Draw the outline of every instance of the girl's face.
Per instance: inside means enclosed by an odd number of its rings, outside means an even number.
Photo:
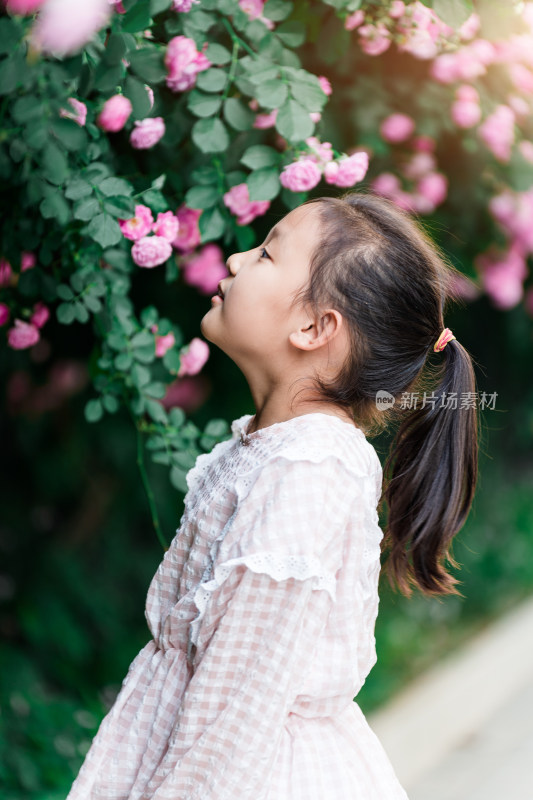
[[[298,353],[289,339],[290,333],[307,328],[313,321],[300,305],[291,307],[293,296],[308,284],[310,260],[319,240],[318,204],[297,207],[273,227],[263,244],[246,252],[236,253],[228,258],[227,263],[230,275],[219,283],[225,299],[213,298],[211,308],[201,320],[201,331],[205,338],[218,346],[231,357],[241,369],[262,369],[274,374],[271,369],[282,366]]]

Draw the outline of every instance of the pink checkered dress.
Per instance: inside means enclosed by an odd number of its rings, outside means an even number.
[[[149,587],[145,613],[152,637],[132,663],[113,707],[103,720],[67,800],[352,800],[408,800],[385,753],[354,698],[376,660],[374,629],[377,614],[381,532],[376,509],[382,486],[381,464],[375,450],[361,430],[335,416],[316,411],[247,434],[251,413],[233,421],[231,438],[200,457],[187,475],[188,491],[180,526]]]

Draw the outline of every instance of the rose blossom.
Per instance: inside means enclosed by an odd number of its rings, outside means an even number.
[[[280,181],[282,186],[294,192],[299,192],[308,191],[315,187],[320,181],[321,177],[321,172],[315,161],[311,158],[307,157],[302,157],[296,161],[285,166],[280,176]]]
[[[489,210],[494,219],[498,222],[507,235],[513,238],[517,244],[533,254],[533,227],[531,223],[533,216],[533,191],[517,192],[507,190],[493,197],[489,202]]]
[[[13,272],[10,263],[4,258],[0,258],[0,286],[9,286]]]
[[[222,251],[219,246],[213,243],[209,243],[204,246],[198,254],[189,256],[184,259],[184,270],[183,274],[185,282],[190,285],[196,287],[203,293],[207,295],[212,295],[217,289],[219,283],[228,273]]]
[[[165,124],[162,117],[156,117],[152,118],[146,118],[142,120],[134,122],[134,128],[131,132],[130,137],[130,143],[133,148],[138,149],[148,149],[154,146],[163,136],[165,132]]]
[[[261,113],[256,115],[253,125],[253,128],[258,129],[266,129],[270,128],[274,126],[276,122],[278,111],[278,109],[274,109],[274,110],[268,113]]]
[[[264,0],[239,0],[239,6],[248,16],[250,20],[259,19],[271,31],[274,27],[274,23],[269,19],[263,16]]]
[[[479,15],[476,13],[474,11],[460,27],[458,31],[459,35],[462,40],[469,40],[473,39],[478,32],[480,28],[481,22]]]
[[[211,63],[202,52],[197,51],[195,42],[190,38],[181,35],[171,38],[168,44],[164,59],[168,72],[166,83],[173,92],[181,92],[189,89],[195,84],[197,73],[210,67]]]
[[[179,219],[170,211],[158,212],[157,220],[153,223],[152,230],[156,235],[161,236],[167,239],[171,242],[176,238],[179,228]]]
[[[318,76],[318,79],[320,83],[320,85],[322,89],[327,96],[330,96],[332,93],[332,87],[330,81],[324,76]]]
[[[33,313],[31,317],[30,322],[38,328],[42,328],[49,318],[50,314],[48,307],[40,301],[34,305]]]
[[[195,375],[200,371],[206,362],[209,356],[209,347],[206,342],[196,336],[190,342],[186,350],[180,354],[181,363],[178,372],[178,377],[185,375]]]
[[[316,136],[311,136],[305,140],[308,147],[310,148],[311,152],[307,157],[316,162],[321,167],[332,160],[334,156],[333,157],[332,145],[328,142],[321,142]]]
[[[405,3],[401,0],[393,0],[389,10],[389,16],[394,19],[400,18],[405,12]]]
[[[14,323],[14,327],[10,328],[8,332],[8,343],[11,348],[16,349],[25,349],[32,346],[38,342],[40,338],[40,334],[39,330],[34,324],[25,322],[19,319],[15,319]]]
[[[5,0],[5,3],[7,10],[16,15],[25,16],[33,14],[34,12],[38,10],[45,0]]]
[[[401,185],[398,177],[394,174],[385,172],[377,176],[371,183],[372,189],[379,194],[389,198],[394,198],[401,190]]]
[[[350,156],[328,163],[324,170],[324,176],[327,183],[342,187],[350,187],[364,178],[368,169],[369,159],[367,152],[359,152]]]
[[[247,225],[258,216],[266,213],[270,206],[270,201],[250,201],[248,187],[246,183],[242,183],[232,187],[232,188],[222,196],[224,203],[237,218],[237,224],[242,225]]]
[[[200,232],[198,222],[202,212],[201,210],[193,209],[188,208],[184,203],[177,209],[176,214],[179,224],[179,228],[177,236],[172,243],[173,247],[183,252],[188,252],[192,250],[200,244]]]
[[[391,42],[387,28],[381,22],[376,26],[369,24],[358,28],[359,38],[359,43],[362,49],[365,54],[375,56],[379,55],[386,51],[390,46]]]
[[[76,122],[80,127],[85,125],[87,114],[87,107],[84,103],[73,97],[69,97],[68,101],[74,111],[62,108],[59,111],[59,115],[65,118],[69,118]]]
[[[139,266],[145,268],[153,268],[166,262],[172,253],[172,247],[169,241],[164,237],[152,235],[153,236],[146,236],[136,241],[133,246],[131,251],[134,262]]]
[[[118,224],[124,236],[129,239],[135,241],[140,239],[152,231],[153,219],[151,210],[145,205],[139,204],[135,206],[135,216],[127,220],[119,219]]]
[[[171,331],[165,335],[160,335],[155,337],[155,353],[156,357],[163,357],[170,348],[174,346],[175,342],[175,338],[174,333]],[[157,326],[153,326],[152,330],[155,334],[154,327],[157,331]]]
[[[200,0],[173,0],[172,5],[172,10],[180,13],[188,13],[191,9],[194,4],[199,4]]]
[[[72,0],[48,0],[43,5],[29,35],[30,45],[32,49],[44,52],[65,55],[76,52],[92,39],[95,33],[108,24],[112,12],[108,0],[94,0],[83,2],[72,2]]]
[[[107,100],[96,120],[96,124],[105,131],[110,132],[118,132],[123,128],[132,111],[132,105],[129,99],[123,95],[117,94]]]
[[[526,140],[524,140],[519,143],[518,147],[521,154],[524,159],[533,165],[533,142]]]
[[[5,304],[4,303],[0,303],[0,326],[2,326],[7,323],[9,319],[10,313],[9,307]]]
[[[351,31],[359,27],[364,21],[365,16],[363,11],[360,9],[346,17],[344,22],[344,26],[346,30]]]
[[[403,166],[402,173],[405,177],[411,180],[418,180],[429,173],[435,170],[436,166],[436,159],[431,153],[425,152],[415,152]]]
[[[493,249],[476,257],[475,264],[480,273],[483,287],[496,306],[503,310],[507,310],[517,305],[523,297],[524,291],[523,282],[527,276],[527,268],[523,254],[516,248],[511,247],[506,253],[498,253]]]
[[[28,251],[23,251],[21,254],[21,272],[26,271],[35,267],[36,263],[36,258],[35,253]]]
[[[478,123],[481,118],[481,110],[479,102],[479,95],[477,91],[474,87],[467,85],[462,85],[456,91],[456,99],[451,108],[451,115],[454,122],[460,127],[465,128],[469,128]]]
[[[427,174],[419,180],[417,184],[417,193],[420,195],[432,206],[431,211],[446,199],[448,187],[448,182],[446,176],[441,173],[435,172]]]
[[[390,115],[380,124],[380,131],[383,139],[391,143],[396,143],[404,141],[411,136],[415,128],[415,124],[413,119],[405,114],[401,113],[395,113]]]
[[[478,130],[479,135],[487,147],[499,161],[506,162],[510,160],[512,145],[514,141],[514,129],[515,119],[513,111],[508,106],[501,104],[496,109],[482,124]]]

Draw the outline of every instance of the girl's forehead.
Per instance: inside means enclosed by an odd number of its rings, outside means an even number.
[[[270,234],[272,237],[283,236],[296,231],[300,232],[310,227],[316,229],[317,224],[318,204],[301,205],[290,212],[284,217],[271,229]]]

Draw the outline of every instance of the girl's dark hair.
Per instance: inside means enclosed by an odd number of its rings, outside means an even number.
[[[345,408],[367,435],[376,435],[396,419],[400,424],[384,466],[384,488],[379,506],[386,500],[389,512],[381,549],[389,553],[386,565],[390,583],[409,597],[413,585],[427,595],[460,594],[454,585],[460,582],[446,571],[445,559],[454,567],[458,566],[450,551],[453,538],[465,522],[473,500],[478,471],[478,429],[476,381],[471,357],[458,340],[450,340],[443,351],[434,354],[433,347],[445,326],[444,311],[449,299],[454,297],[453,280],[458,271],[444,260],[433,243],[413,219],[389,201],[371,194],[349,193],[339,198],[317,198],[306,202],[318,203],[322,230],[320,244],[312,258],[309,283],[296,298],[317,312],[329,306],[337,309],[348,324],[351,346],[349,355],[340,373],[330,383],[314,376],[319,396]],[[402,407],[402,393],[416,393],[427,402],[413,409]],[[377,394],[381,389],[393,396],[395,403],[387,409],[377,408]],[[455,396],[457,407],[443,405]],[[461,406],[465,392],[470,401]]]

